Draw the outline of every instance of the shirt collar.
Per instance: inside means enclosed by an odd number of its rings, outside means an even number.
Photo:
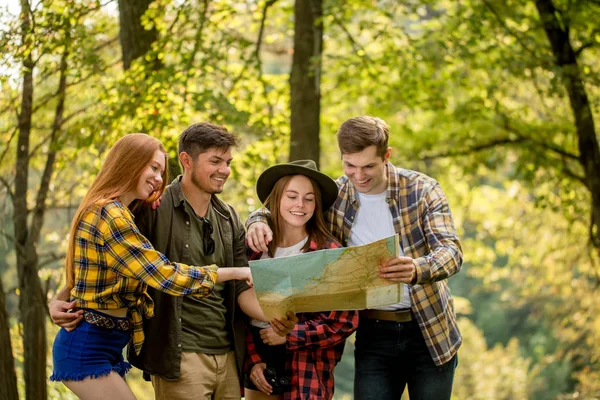
[[[178,175],[172,182],[169,186],[170,188],[173,201],[173,208],[184,207],[184,203],[186,199],[182,189],[181,184],[182,175]],[[229,209],[225,203],[219,199],[216,195],[211,195],[211,204],[214,209],[222,216],[227,219],[231,217],[231,213]]]
[[[120,207],[126,215],[127,218],[133,221],[134,220],[134,216],[130,209],[121,202],[120,200],[116,199],[112,202],[117,206]]]
[[[176,207],[183,206],[185,199],[185,197],[182,190],[180,180],[181,182],[182,175],[179,175],[171,182],[170,187],[171,192],[173,200],[173,207],[178,208]]]

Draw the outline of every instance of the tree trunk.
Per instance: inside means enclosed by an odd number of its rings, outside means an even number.
[[[130,67],[132,62],[139,57],[144,56],[152,48],[152,43],[156,41],[158,37],[157,30],[154,28],[147,30],[143,27],[142,21],[142,17],[148,9],[153,0],[119,0],[120,39],[122,51],[123,67],[127,71]],[[153,58],[154,67],[157,68],[159,64],[158,58]]]
[[[2,279],[0,274],[0,371],[3,371],[0,374],[0,399],[11,400],[18,400],[17,380],[15,370],[10,333],[10,325],[7,311]]]
[[[579,154],[579,160],[584,170],[585,176],[585,183],[591,194],[591,202],[592,216],[590,233],[592,242],[600,253],[600,148],[596,134],[592,112],[586,91],[580,73],[575,52],[571,44],[569,36],[569,24],[567,19],[558,20],[558,11],[554,6],[551,0],[536,0],[536,6],[552,49],[555,64],[558,68],[562,79],[568,92],[570,103],[574,117],[578,139]]]
[[[17,149],[13,220],[15,236],[15,243],[20,294],[19,299],[19,307],[23,330],[24,361],[23,370],[25,381],[27,400],[47,399],[46,378],[46,355],[45,314],[46,300],[43,295],[37,269],[38,259],[36,248],[37,243],[31,240],[27,223],[28,211],[27,202],[28,180],[28,169],[33,98],[33,73],[34,63],[30,52],[23,61],[23,80],[21,109],[19,115],[19,129],[17,145]],[[21,0],[21,22],[23,46],[30,47],[32,36],[29,10],[30,6],[28,0]]]
[[[290,149],[290,161],[307,158],[312,159],[319,165],[320,149],[319,145],[320,119],[320,91],[321,61],[323,38],[322,9],[322,0],[295,0],[295,25],[293,61],[290,79],[291,93],[291,126]]]

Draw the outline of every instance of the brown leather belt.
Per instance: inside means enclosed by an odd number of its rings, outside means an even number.
[[[94,310],[88,309],[84,309],[83,312],[84,320],[90,324],[98,326],[103,328],[110,329],[114,329],[125,332],[131,331],[132,323],[129,319],[121,318],[117,318]]]
[[[361,310],[359,313],[360,318],[363,318],[379,320],[401,322],[408,322],[413,319],[412,314],[410,310],[394,311],[387,311],[371,309]]]

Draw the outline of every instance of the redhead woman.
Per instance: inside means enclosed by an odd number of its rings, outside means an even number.
[[[333,312],[302,313],[297,315],[299,321],[291,332],[284,337],[277,335],[269,325],[257,320],[251,320],[248,329],[247,341],[248,355],[244,383],[246,400],[275,399],[332,399],[334,386],[333,368],[340,361],[346,338],[358,327],[358,313],[354,311],[331,311]],[[334,181],[317,170],[313,160],[302,160],[270,167],[262,173],[257,182],[258,197],[271,212],[271,227],[274,239],[268,245],[268,254],[250,252],[249,259],[276,258],[312,251],[339,247],[326,228],[323,214],[333,203],[337,197],[338,189]]]
[[[151,203],[160,197],[165,187],[166,177],[167,154],[160,141],[145,134],[130,134],[121,138],[110,150],[99,173],[81,203],[72,222],[66,259],[66,277],[71,299],[83,314],[83,321],[72,331],[61,329],[56,336],[53,347],[54,370],[50,380],[62,382],[81,399],[135,399],[123,377],[131,365],[123,360],[122,349],[131,341],[135,351],[139,352],[143,344],[142,317],[153,317],[153,303],[146,290],[149,286],[175,296],[191,295],[201,297],[209,295],[216,283],[234,279],[251,281],[248,268],[218,268],[214,266],[192,266],[171,262],[162,254],[154,250],[149,241],[138,230],[128,207],[136,200]]]

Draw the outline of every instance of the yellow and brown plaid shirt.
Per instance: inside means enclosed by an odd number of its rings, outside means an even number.
[[[71,301],[76,300],[77,307],[95,309],[111,309],[128,308],[133,322],[133,345],[138,355],[144,340],[142,324],[142,316],[149,318],[154,315],[154,305],[146,290],[148,285],[156,289],[175,296],[193,295],[203,297],[211,294],[217,277],[217,267],[213,265],[205,267],[191,267],[184,264],[171,262],[162,254],[154,249],[150,242],[138,231],[130,210],[118,201],[112,201],[102,205],[97,205],[84,215],[78,226],[75,237],[74,272],[75,284],[71,292]]]
[[[414,259],[416,274],[413,284],[409,285],[412,308],[423,334],[433,360],[438,366],[448,362],[456,353],[462,342],[462,338],[457,325],[453,302],[446,279],[459,271],[462,264],[462,251],[447,200],[438,182],[424,174],[418,172],[397,168],[387,162],[388,185],[386,198],[393,220],[395,231],[400,237],[404,254]],[[339,188],[338,197],[326,216],[332,235],[346,247],[355,216],[360,206],[356,190],[345,175],[336,180]]]

